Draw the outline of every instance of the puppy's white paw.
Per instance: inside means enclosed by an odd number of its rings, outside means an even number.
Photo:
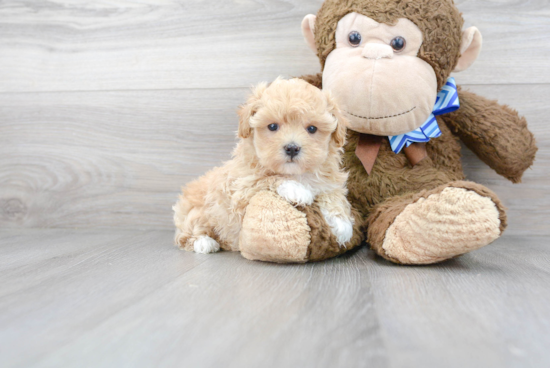
[[[296,181],[290,180],[283,182],[277,189],[277,193],[286,200],[291,203],[298,205],[311,205],[314,200],[314,196],[311,190],[304,185]]]
[[[337,239],[339,245],[345,247],[345,244],[351,240],[353,233],[353,224],[351,220],[331,213],[323,208],[322,211],[323,215],[327,223],[331,228],[332,232]]]
[[[197,253],[206,254],[218,252],[220,250],[220,246],[219,245],[215,240],[208,236],[200,236],[194,243],[194,251]]]

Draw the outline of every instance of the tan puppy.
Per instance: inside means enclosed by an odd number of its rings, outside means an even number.
[[[346,186],[347,174],[340,169],[342,149],[345,142],[347,122],[329,93],[322,91],[299,79],[286,80],[278,79],[269,86],[264,83],[256,87],[248,101],[239,110],[240,121],[238,135],[241,139],[233,153],[233,159],[186,186],[173,209],[176,229],[175,242],[181,248],[201,253],[213,253],[221,249],[239,251],[238,240],[243,218],[250,199],[261,190],[273,190],[293,205],[310,205],[316,200],[339,243],[343,246],[352,237],[352,220],[350,206],[346,198],[347,191]]]

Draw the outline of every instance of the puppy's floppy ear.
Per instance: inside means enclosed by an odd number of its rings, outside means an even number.
[[[253,89],[252,94],[248,99],[246,103],[239,108],[238,113],[240,118],[239,122],[238,137],[244,139],[249,138],[252,132],[252,129],[250,125],[250,120],[258,110],[260,108],[261,102],[260,101],[263,94],[267,88],[267,83],[261,83]]]
[[[323,91],[325,93],[327,100],[327,104],[329,113],[336,118],[337,122],[336,130],[332,134],[332,139],[338,147],[342,147],[346,144],[347,127],[349,126],[349,122],[340,109],[337,103],[330,93],[331,92]]]

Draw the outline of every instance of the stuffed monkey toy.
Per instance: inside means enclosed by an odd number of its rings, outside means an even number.
[[[250,259],[278,262],[302,262],[323,260],[343,253],[367,241],[377,254],[393,262],[403,264],[430,264],[443,261],[490,244],[502,234],[507,225],[505,209],[496,194],[482,185],[466,180],[461,165],[460,140],[484,162],[512,183],[519,183],[525,170],[532,165],[537,150],[532,133],[528,130],[526,120],[510,108],[461,89],[449,74],[467,69],[479,55],[482,43],[481,33],[474,27],[462,30],[464,20],[452,0],[326,0],[317,15],[309,15],[303,20],[302,28],[306,41],[319,58],[323,74],[302,77],[317,87],[330,90],[337,99],[350,121],[343,165],[349,171],[348,198],[354,210],[356,234],[345,247],[339,247],[316,205],[296,208],[267,193],[259,193],[248,208],[240,238],[242,255]],[[287,246],[278,241],[282,230],[286,239],[293,239],[291,246],[300,249],[300,257],[272,257],[267,250]],[[308,224],[307,228],[294,226],[297,219]]]

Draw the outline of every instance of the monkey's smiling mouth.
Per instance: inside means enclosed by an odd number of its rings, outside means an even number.
[[[380,117],[366,117],[354,114],[348,111],[345,111],[350,115],[363,119],[370,120],[377,120],[391,118],[407,114],[411,112],[416,109],[416,106],[409,110],[398,114],[391,115]]]

